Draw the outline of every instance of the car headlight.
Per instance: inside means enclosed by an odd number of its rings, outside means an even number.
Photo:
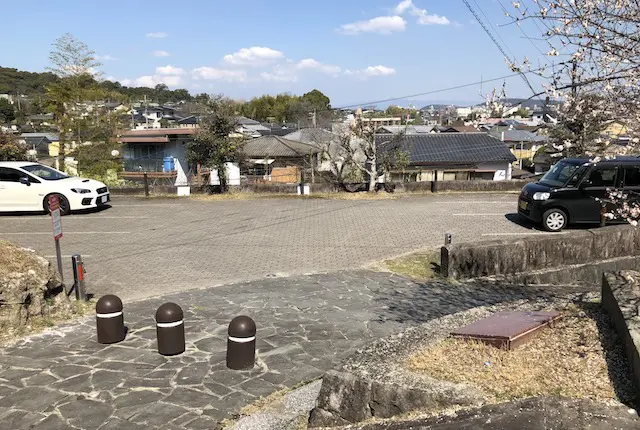
[[[548,200],[550,197],[550,193],[548,192],[536,192],[535,194],[534,192],[533,199],[536,200]]]
[[[91,190],[82,188],[72,188],[71,191],[72,191],[79,194],[84,194],[91,193]]]

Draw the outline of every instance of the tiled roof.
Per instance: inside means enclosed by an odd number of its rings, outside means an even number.
[[[22,133],[19,137],[26,138],[39,138],[43,137],[49,140],[50,142],[59,141],[59,135],[55,133],[41,133],[36,132],[32,133]]]
[[[316,153],[320,151],[313,146],[303,143],[294,141],[277,136],[265,136],[248,140],[243,144],[243,152],[246,157],[251,158],[282,157],[295,157],[306,156],[312,153]]]
[[[539,136],[529,131],[513,129],[509,130],[499,131],[491,131],[490,134],[495,137],[503,140],[506,142],[542,142],[547,140],[547,137],[543,136]]]
[[[409,152],[410,156],[410,164],[470,164],[490,162],[512,162],[516,159],[505,143],[484,133],[444,133],[440,134],[416,135],[403,136],[399,143],[402,150]],[[378,136],[377,140],[379,144],[389,140],[390,136]]]
[[[331,142],[337,139],[338,137],[329,131],[324,129],[318,128],[307,128],[294,131],[289,133],[285,135],[286,139],[290,140],[304,143],[316,146],[326,144]]]

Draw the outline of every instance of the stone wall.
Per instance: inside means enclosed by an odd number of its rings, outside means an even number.
[[[617,333],[624,345],[633,376],[633,381],[636,388],[636,409],[640,410],[640,283],[640,272],[609,272],[604,275],[602,281],[602,307],[609,315]]]
[[[573,231],[569,234],[541,235],[526,237],[517,240],[505,239],[468,244],[453,244],[441,248],[441,271],[444,276],[462,279],[497,276],[507,277],[522,276],[535,271],[549,271],[555,268],[563,268],[601,262],[607,260],[640,256],[640,229],[627,225],[620,225],[589,230]]]
[[[433,182],[432,189],[433,192],[508,192],[519,191],[530,181],[524,180],[509,180],[501,181],[475,180],[461,181],[441,181]]]
[[[519,191],[528,182],[521,180],[499,181],[483,181],[479,180],[467,181],[413,182],[404,183],[400,182],[389,183],[389,188],[398,193],[409,192],[510,192]],[[297,194],[297,184],[284,184],[271,183],[267,184],[245,184],[238,186],[230,186],[230,188],[240,192],[255,193]],[[343,192],[340,187],[330,183],[310,183],[311,193],[324,193]],[[114,187],[109,190],[114,195],[144,195],[144,187]],[[176,194],[177,188],[173,186],[149,186],[150,195]],[[191,186],[191,193],[206,192],[207,187]],[[366,183],[359,186],[355,184],[350,187],[354,190],[366,190]]]

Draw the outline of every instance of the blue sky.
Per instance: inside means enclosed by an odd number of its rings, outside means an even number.
[[[329,96],[334,106],[360,103],[425,92],[510,74],[501,54],[461,0],[326,0],[319,2],[284,0],[229,2],[214,0],[182,3],[170,1],[137,2],[114,0],[105,4],[74,0],[25,3],[5,0],[2,6],[4,16],[10,17],[0,28],[0,36],[5,42],[0,53],[0,66],[42,72],[48,64],[48,53],[55,38],[68,31],[90,46],[102,59],[102,75],[130,85],[152,86],[163,81],[172,88],[186,88],[193,92],[222,93],[235,98],[248,98],[266,93],[289,92],[299,95],[316,87]],[[513,10],[508,0],[468,0],[499,36],[511,55],[520,60],[526,56],[534,63],[547,60],[533,44],[546,53],[545,43],[527,40],[516,26],[497,26],[508,21],[501,6]],[[479,86],[419,97],[419,101],[481,101]],[[508,96],[527,97],[532,93],[519,77],[507,80]],[[535,27],[522,26],[529,37],[540,37]],[[488,93],[497,82],[484,85],[484,93]],[[535,89],[540,91],[540,80],[533,79]]]

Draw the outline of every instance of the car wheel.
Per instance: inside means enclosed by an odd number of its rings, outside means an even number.
[[[67,198],[60,194],[52,194],[58,196],[60,208],[60,212],[62,216],[69,215],[71,211],[70,206],[68,199]],[[50,212],[48,199],[49,195],[47,196],[46,196],[43,202],[43,206],[46,212],[48,213]]]
[[[558,232],[565,228],[568,222],[568,218],[565,212],[559,209],[550,209],[543,214],[542,221],[543,226],[546,231],[553,232]]]

